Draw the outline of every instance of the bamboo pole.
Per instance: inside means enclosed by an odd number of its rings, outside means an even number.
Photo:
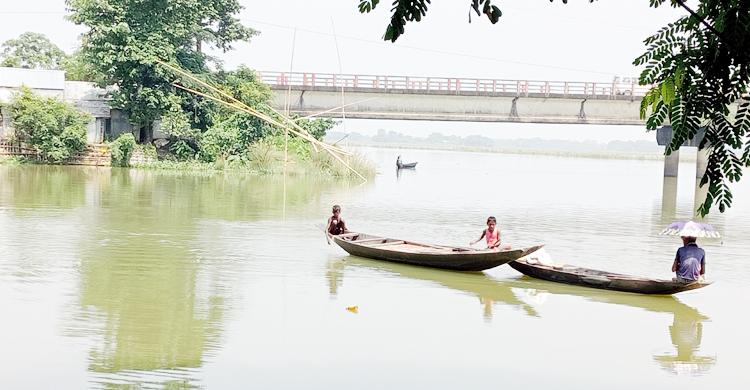
[[[232,107],[237,108],[241,107],[246,112],[260,119],[275,125],[283,129],[289,127],[283,125],[266,115],[248,106],[241,101],[221,90],[196,77],[190,73],[159,60],[155,61],[174,71],[185,76],[194,81],[231,100],[233,103]],[[308,138],[302,137],[311,142],[316,143],[327,149],[332,149],[336,152],[349,156],[354,154],[340,148],[325,144],[311,136],[308,135]],[[199,95],[222,103],[226,102],[195,90],[173,83],[174,86]],[[282,116],[287,122],[292,120],[275,110],[273,111]]]
[[[336,111],[343,108],[344,107],[369,101],[379,99],[379,97],[373,97],[375,98],[370,98],[350,103],[347,104],[343,106],[340,106],[327,110],[316,113],[302,117],[291,120],[295,122],[297,122],[295,121],[312,118],[326,113]]]
[[[339,149],[322,142],[306,134],[290,129],[287,125],[286,127],[269,117],[267,121],[282,128],[286,128],[291,132],[310,142],[317,143],[331,154],[335,158],[364,181],[367,182],[366,178],[354,169],[331,149]],[[176,87],[198,95],[210,99],[228,106],[248,113],[252,115],[256,115],[252,111],[244,108],[232,103],[227,102],[217,98],[195,90],[176,84],[172,84]]]

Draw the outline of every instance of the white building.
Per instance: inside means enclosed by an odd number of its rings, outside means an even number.
[[[133,130],[120,110],[111,110],[105,96],[107,91],[90,82],[72,81],[65,81],[65,71],[57,70],[46,70],[0,67],[0,114],[3,118],[0,122],[0,138],[12,135],[10,115],[7,108],[3,108],[3,103],[7,103],[18,88],[24,85],[36,90],[40,94],[50,96],[56,96],[72,104],[81,111],[90,113],[93,118],[87,129],[87,143],[99,143],[104,140],[105,134],[114,135]]]

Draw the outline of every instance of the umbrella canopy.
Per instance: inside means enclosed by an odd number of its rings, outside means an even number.
[[[686,221],[678,221],[669,224],[666,228],[661,231],[659,235],[666,235],[686,237],[721,238],[721,235],[710,224],[702,222]]]

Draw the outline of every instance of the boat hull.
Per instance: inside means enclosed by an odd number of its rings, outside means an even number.
[[[513,261],[508,264],[516,270],[528,276],[549,281],[586,287],[634,293],[656,295],[668,295],[704,287],[713,282],[689,282],[689,283],[666,280],[651,279],[612,273],[584,268],[565,265],[559,268],[545,265],[529,264],[524,261]]]
[[[527,255],[542,247],[540,246],[510,250],[480,250],[468,248],[428,245],[369,235],[359,234],[355,236],[333,236],[334,242],[351,255],[373,259],[412,265],[458,271],[480,271],[496,267]]]

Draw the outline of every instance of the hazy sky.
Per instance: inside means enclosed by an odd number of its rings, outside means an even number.
[[[642,41],[661,27],[677,19],[684,12],[665,6],[655,9],[648,7],[648,0],[601,0],[590,3],[586,0],[570,0],[568,5],[556,0],[494,0],[504,14],[494,26],[486,18],[473,15],[469,24],[469,0],[434,0],[422,22],[407,24],[405,35],[395,44],[381,41],[390,16],[390,1],[383,1],[372,14],[359,14],[357,7],[359,0],[238,0],[245,8],[239,16],[244,24],[262,32],[249,43],[239,43],[229,53],[213,52],[224,60],[226,68],[231,69],[242,63],[257,70],[389,75],[537,80],[610,82],[613,75],[631,75],[640,72],[631,62],[646,49]],[[36,0],[14,1],[4,0],[0,15],[3,21],[0,31],[0,43],[28,31],[44,33],[67,53],[77,46],[77,36],[86,30],[65,20],[65,0]],[[347,129],[358,131],[378,127],[403,132],[418,128],[441,128],[445,135],[457,127],[457,123],[377,122],[384,125],[358,125],[368,121],[347,121]],[[460,127],[494,132],[515,127],[480,124],[468,124]],[[636,139],[644,139],[643,130],[635,127]],[[525,132],[531,131],[545,126],[531,126]],[[495,138],[516,138],[498,134]]]

